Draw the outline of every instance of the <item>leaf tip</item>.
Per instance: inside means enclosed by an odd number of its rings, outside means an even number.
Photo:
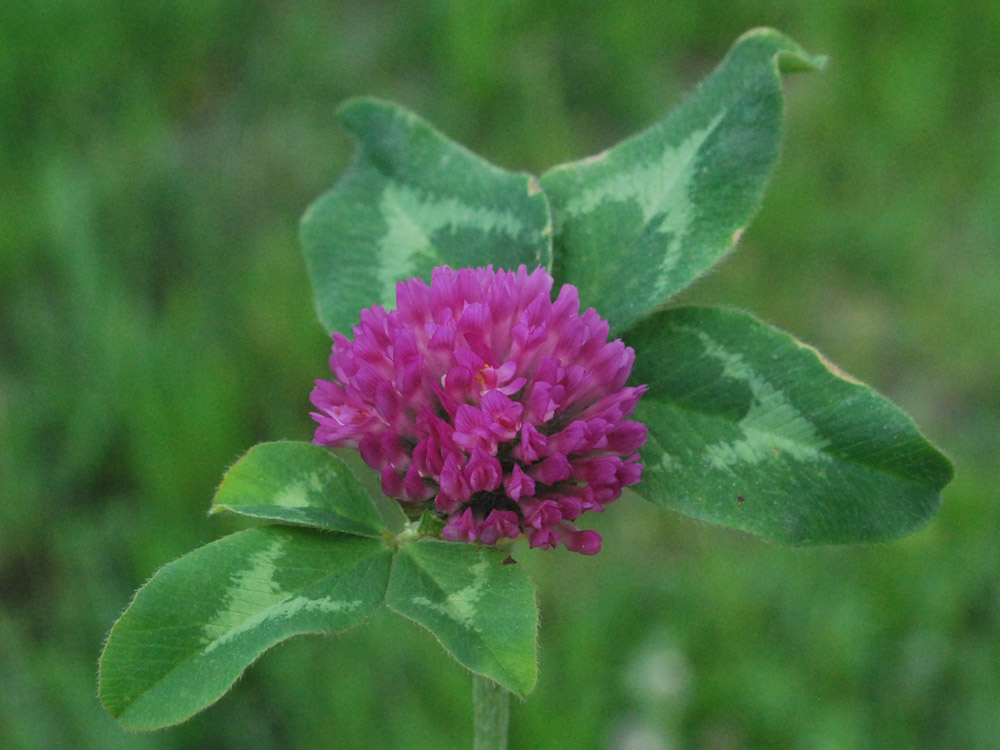
[[[817,71],[825,67],[828,57],[821,55],[814,55],[807,52],[798,44],[788,36],[774,28],[762,26],[752,28],[742,34],[733,45],[733,50],[746,43],[760,41],[770,46],[779,72],[787,73]]]
[[[375,97],[369,96],[355,96],[345,100],[338,105],[336,109],[336,116],[338,120],[346,123],[350,121],[358,110],[367,109],[374,109],[383,107],[389,103]]]
[[[829,58],[825,55],[812,55],[799,48],[794,51],[780,51],[777,56],[778,68],[781,73],[814,72],[824,70]]]

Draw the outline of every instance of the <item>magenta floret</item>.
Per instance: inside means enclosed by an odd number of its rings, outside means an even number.
[[[413,511],[431,508],[445,516],[444,538],[490,545],[525,534],[532,547],[551,548],[561,542],[568,550],[596,555],[602,542],[598,532],[580,530],[571,522],[586,511],[599,512],[641,477],[638,450],[648,437],[644,424],[628,420],[646,386],[626,386],[635,354],[619,340],[608,342],[608,324],[591,308],[580,314],[577,288],[564,284],[555,301],[550,298],[553,280],[545,270],[506,272],[489,267],[474,269],[435,268],[430,285],[416,278],[397,284],[397,310],[389,312],[376,305],[363,311],[352,341],[335,333],[330,364],[335,380],[317,380],[313,394],[316,445],[357,447],[364,461],[380,474],[383,491]]]

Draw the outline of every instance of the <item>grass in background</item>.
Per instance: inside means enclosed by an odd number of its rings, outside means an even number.
[[[88,3],[6,3],[0,9],[0,739],[0,747],[217,748],[461,747],[472,730],[468,678],[426,634],[393,616],[338,639],[296,639],[266,655],[222,702],[184,726],[151,735],[124,735],[96,703],[94,677],[102,639],[138,585],[163,563],[237,527],[204,514],[224,468],[256,441],[311,436],[307,392],[326,367],[328,341],[315,321],[296,236],[298,216],[346,165],[352,145],[332,121],[336,103],[367,92],[405,103],[467,146],[505,167],[535,171],[601,150],[653,121],[695,85],[746,28],[768,23],[832,60],[825,74],[788,78],[789,125],[784,156],[762,211],[738,252],[683,300],[733,303],[797,334],[901,404],[956,462],[958,476],[932,526],[900,543],[857,548],[787,550],[626,501],[597,521],[607,543],[599,558],[525,552],[520,557],[538,583],[542,608],[540,688],[513,712],[512,747],[782,748],[991,747],[1000,726],[993,697],[1000,693],[997,472],[1000,255],[1000,96],[993,73],[1000,48],[1000,5],[984,1],[932,9],[920,2],[842,2],[777,9],[765,2],[582,3],[240,3],[230,0],[176,5],[95,0]]]

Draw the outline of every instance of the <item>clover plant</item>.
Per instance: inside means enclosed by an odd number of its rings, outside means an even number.
[[[739,39],[721,64],[680,108],[642,132],[595,156],[554,167],[539,178],[494,167],[397,105],[364,97],[345,103],[338,117],[360,142],[353,162],[334,188],[314,202],[302,219],[301,236],[320,321],[332,335],[331,371],[313,390],[314,439],[256,445],[226,472],[210,509],[266,521],[206,545],[163,567],[141,588],[110,634],[100,662],[99,695],[124,728],[148,730],[179,723],[218,700],[264,650],[296,634],[341,632],[361,624],[383,605],[429,630],[474,677],[477,747],[505,747],[509,693],[525,698],[536,684],[538,616],[534,588],[511,554],[518,538],[532,547],[598,554],[603,540],[580,526],[590,513],[639,498],[691,516],[788,544],[819,544],[882,541],[913,532],[933,516],[953,469],[898,408],[793,337],[737,310],[671,305],[671,299],[733,250],[757,209],[779,153],[783,122],[782,73],[818,69],[824,62],[774,30],[754,29]]]

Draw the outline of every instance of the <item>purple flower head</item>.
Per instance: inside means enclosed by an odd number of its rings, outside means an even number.
[[[594,531],[580,531],[572,522],[585,511],[598,511],[621,495],[622,487],[638,483],[642,469],[637,452],[648,436],[644,425],[628,420],[646,386],[626,387],[635,354],[619,340],[607,341],[609,325],[591,308],[580,314],[577,288],[566,284],[552,301],[553,279],[545,270],[506,272],[489,267],[473,269],[434,268],[430,285],[416,278],[397,284],[397,309],[390,313],[376,305],[363,311],[352,341],[335,333],[330,364],[335,380],[318,380],[311,396],[317,426],[315,444],[357,447],[366,463],[381,475],[382,490],[414,514],[432,508],[445,518],[444,538],[492,545],[525,534],[532,547],[549,548],[559,544],[583,554],[597,554],[602,538]]]

